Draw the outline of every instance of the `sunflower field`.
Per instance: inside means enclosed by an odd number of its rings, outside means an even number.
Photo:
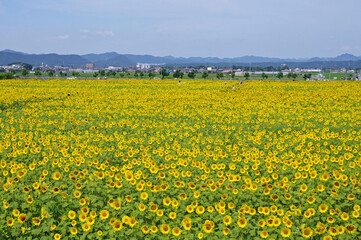
[[[361,84],[357,82],[293,82],[251,81],[232,89],[233,83],[220,81],[187,81],[184,85],[172,80],[35,80],[1,80],[0,93],[0,239],[306,239],[361,239],[361,176]]]

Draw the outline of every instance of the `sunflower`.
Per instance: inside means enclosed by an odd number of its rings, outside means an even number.
[[[151,232],[153,233],[157,233],[158,231],[158,227],[156,226],[152,226],[150,229]]]
[[[71,228],[70,231],[71,235],[76,235],[78,231],[76,228]]]
[[[76,213],[73,211],[69,211],[68,214],[69,219],[74,219],[76,217]]]
[[[160,231],[164,234],[168,234],[170,232],[170,228],[168,224],[162,224],[160,227]]]
[[[323,213],[327,212],[328,208],[329,207],[325,204],[321,204],[320,206],[319,204],[319,210],[322,214]]]
[[[116,231],[120,231],[122,228],[122,222],[120,221],[115,221],[112,225],[114,230]]]
[[[323,240],[333,240],[333,238],[331,236],[327,235],[323,237]]]
[[[140,196],[142,200],[146,200],[148,197],[148,193],[146,192],[142,192]]]
[[[229,225],[232,223],[232,219],[231,216],[227,215],[223,218],[223,221],[224,225],[228,226]]]
[[[265,238],[264,239],[268,237],[268,232],[265,230],[261,231],[260,234],[261,238]]]
[[[338,226],[337,229],[338,235],[342,235],[345,231],[345,228],[342,226]]]
[[[350,194],[347,196],[348,200],[353,201],[355,199],[355,195],[354,194]]]
[[[18,209],[14,209],[12,212],[13,216],[17,217],[18,215],[19,217],[20,211]]]
[[[138,208],[140,211],[144,211],[146,208],[146,206],[145,205],[141,203],[142,204],[139,204]]]
[[[87,223],[82,224],[82,227],[83,231],[87,232],[88,231],[91,229],[91,225],[90,224],[86,222]]]
[[[329,223],[333,223],[335,221],[333,217],[327,217],[327,222]]]
[[[83,213],[80,213],[78,217],[81,222],[85,222],[87,218],[87,217],[86,213],[82,212]]]
[[[156,212],[156,215],[159,217],[163,216],[164,214],[163,210],[158,209]]]
[[[291,234],[291,230],[288,228],[283,228],[281,231],[282,238],[283,236],[285,238],[290,236]]]
[[[176,214],[175,212],[170,212],[169,217],[169,218],[173,220],[174,219],[175,219],[177,215]]]
[[[145,225],[141,227],[141,229],[143,233],[144,234],[148,234],[150,230],[147,226],[145,226]]]
[[[196,209],[196,213],[199,215],[203,214],[205,210],[206,209],[202,206],[198,206]]]
[[[175,236],[179,236],[180,235],[182,230],[178,227],[176,227],[172,229],[172,234]]]
[[[349,215],[345,212],[341,214],[341,218],[343,221],[347,221],[349,219]]]
[[[74,197],[77,198],[81,198],[79,197],[83,194],[79,191],[77,189],[74,193]]]
[[[224,227],[222,231],[225,236],[227,236],[228,235],[230,231],[229,228],[225,227]]]
[[[168,198],[164,198],[163,201],[163,203],[165,206],[169,206],[172,202],[170,198],[166,197]]]
[[[151,204],[149,210],[152,212],[156,212],[158,210],[158,206],[155,204]]]
[[[109,211],[107,210],[101,210],[100,214],[100,218],[104,220],[108,218],[109,216]]]
[[[302,231],[302,236],[305,238],[310,238],[312,236],[313,232],[313,230],[309,227],[305,228],[303,228]]]
[[[194,210],[194,209],[192,205],[188,205],[186,208],[186,210],[188,213],[192,213]]]
[[[7,221],[7,225],[11,227],[12,226],[14,225],[15,221],[13,218],[9,218]]]
[[[329,232],[331,236],[337,236],[338,234],[338,232],[336,228],[332,227],[331,226],[328,230],[328,232]]]
[[[129,222],[128,223],[130,227],[133,227],[138,223],[134,217],[130,217],[132,218],[129,218]]]
[[[61,239],[61,235],[58,233],[57,232],[54,236],[54,239],[56,240],[60,240]]]
[[[24,213],[23,213],[18,216],[18,220],[21,224],[25,222],[27,218],[27,215]]]
[[[86,221],[89,225],[93,225],[95,223],[95,219],[92,217],[87,217]]]
[[[266,224],[266,221],[264,219],[260,219],[262,220],[259,220],[258,225],[263,228]],[[240,219],[242,218],[238,219],[237,224],[241,227],[244,225],[241,225]]]
[[[26,200],[27,203],[32,204],[33,202],[33,198],[29,195]]]
[[[345,229],[346,233],[351,234],[352,234],[357,230],[355,226],[351,224],[347,225],[346,224]]]
[[[41,220],[39,218],[35,217],[32,218],[32,222],[35,226],[39,226],[41,222]]]

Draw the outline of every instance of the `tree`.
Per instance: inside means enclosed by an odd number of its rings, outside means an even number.
[[[275,76],[279,79],[283,78],[283,73],[281,71]]]
[[[135,72],[134,75],[135,78],[139,77],[138,76],[138,72]]]
[[[217,73],[216,76],[219,80],[220,79],[224,77],[223,73],[219,72],[221,73]]]
[[[287,75],[287,76],[290,80],[293,76],[293,75],[290,71]]]
[[[12,69],[10,69],[11,74],[15,75],[16,74],[16,70]]]
[[[143,72],[139,72],[141,73],[139,74],[142,79],[144,75],[144,73]]]
[[[205,79],[207,78],[209,74],[208,73],[207,71],[204,71],[202,75],[202,78]]]
[[[93,75],[94,78],[97,78],[99,74],[98,72],[94,72]]]
[[[303,77],[305,80],[311,78],[312,74],[310,73],[305,73],[303,76]]]
[[[128,77],[131,75],[130,71],[127,71],[126,74]]]
[[[181,77],[181,73],[180,70],[177,69],[173,74],[173,78],[180,78]]]
[[[110,77],[111,73],[110,71],[107,71],[106,74],[107,77]]]
[[[160,73],[161,73],[162,79],[163,79],[168,76],[169,76],[169,71],[167,69],[163,68]]]
[[[119,73],[120,78],[123,78],[125,75],[125,73]]]
[[[248,80],[250,76],[250,73],[249,72],[245,72],[244,76],[246,80]]]
[[[80,76],[80,73],[78,72],[73,71],[71,74],[72,76],[76,77]]]
[[[235,72],[232,72],[231,74],[231,78],[234,79],[235,77]]]
[[[49,77],[53,77],[55,74],[55,72],[53,71],[49,71],[48,74]]]
[[[151,72],[149,72],[148,75],[149,78],[151,79],[155,77],[155,73]]]
[[[38,70],[35,70],[35,76],[39,77],[40,76],[43,74]]]
[[[180,79],[183,79],[184,75],[184,72],[180,72]]]
[[[29,72],[28,70],[24,68],[24,70],[23,68],[21,74],[22,76],[26,76],[30,73]]]
[[[192,71],[188,73],[188,77],[191,79],[194,79],[196,75],[194,71]]]
[[[267,74],[263,72],[261,76],[263,80],[264,79],[267,79],[268,77],[268,75]]]
[[[100,72],[101,77],[102,76],[105,76],[105,70],[103,68]]]
[[[57,74],[61,77],[63,77],[63,72],[61,71]]]
[[[298,74],[297,73],[293,73],[292,76],[292,78],[296,79],[298,76]]]

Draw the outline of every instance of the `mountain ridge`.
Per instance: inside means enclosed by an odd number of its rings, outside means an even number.
[[[206,64],[210,65],[215,64],[254,64],[269,63],[276,64],[299,63],[328,63],[329,66],[333,62],[346,62],[359,61],[361,60],[361,56],[357,56],[347,53],[334,57],[295,58],[276,58],[248,55],[240,57],[229,58],[207,57],[184,57],[164,56],[164,57],[149,55],[121,54],[114,52],[109,52],[97,54],[93,53],[81,55],[73,54],[67,54],[65,55],[53,53],[43,54],[30,54],[7,49],[0,51],[0,65],[7,65],[16,62],[22,62],[38,66],[42,64],[46,64],[50,66],[60,65],[76,67],[83,67],[87,63],[94,63],[97,67],[120,66],[133,66],[139,63],[156,64],[173,65],[200,64],[198,65]]]

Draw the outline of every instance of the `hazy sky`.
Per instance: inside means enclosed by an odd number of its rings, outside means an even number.
[[[327,57],[339,55],[345,52],[361,56],[361,0],[355,0],[211,0],[50,0],[0,0],[0,49],[9,49],[31,53],[42,53],[79,54],[115,51],[119,53],[148,54],[159,56],[169,55],[186,57],[195,56],[233,57],[249,55],[289,58],[315,57],[313,56]]]

